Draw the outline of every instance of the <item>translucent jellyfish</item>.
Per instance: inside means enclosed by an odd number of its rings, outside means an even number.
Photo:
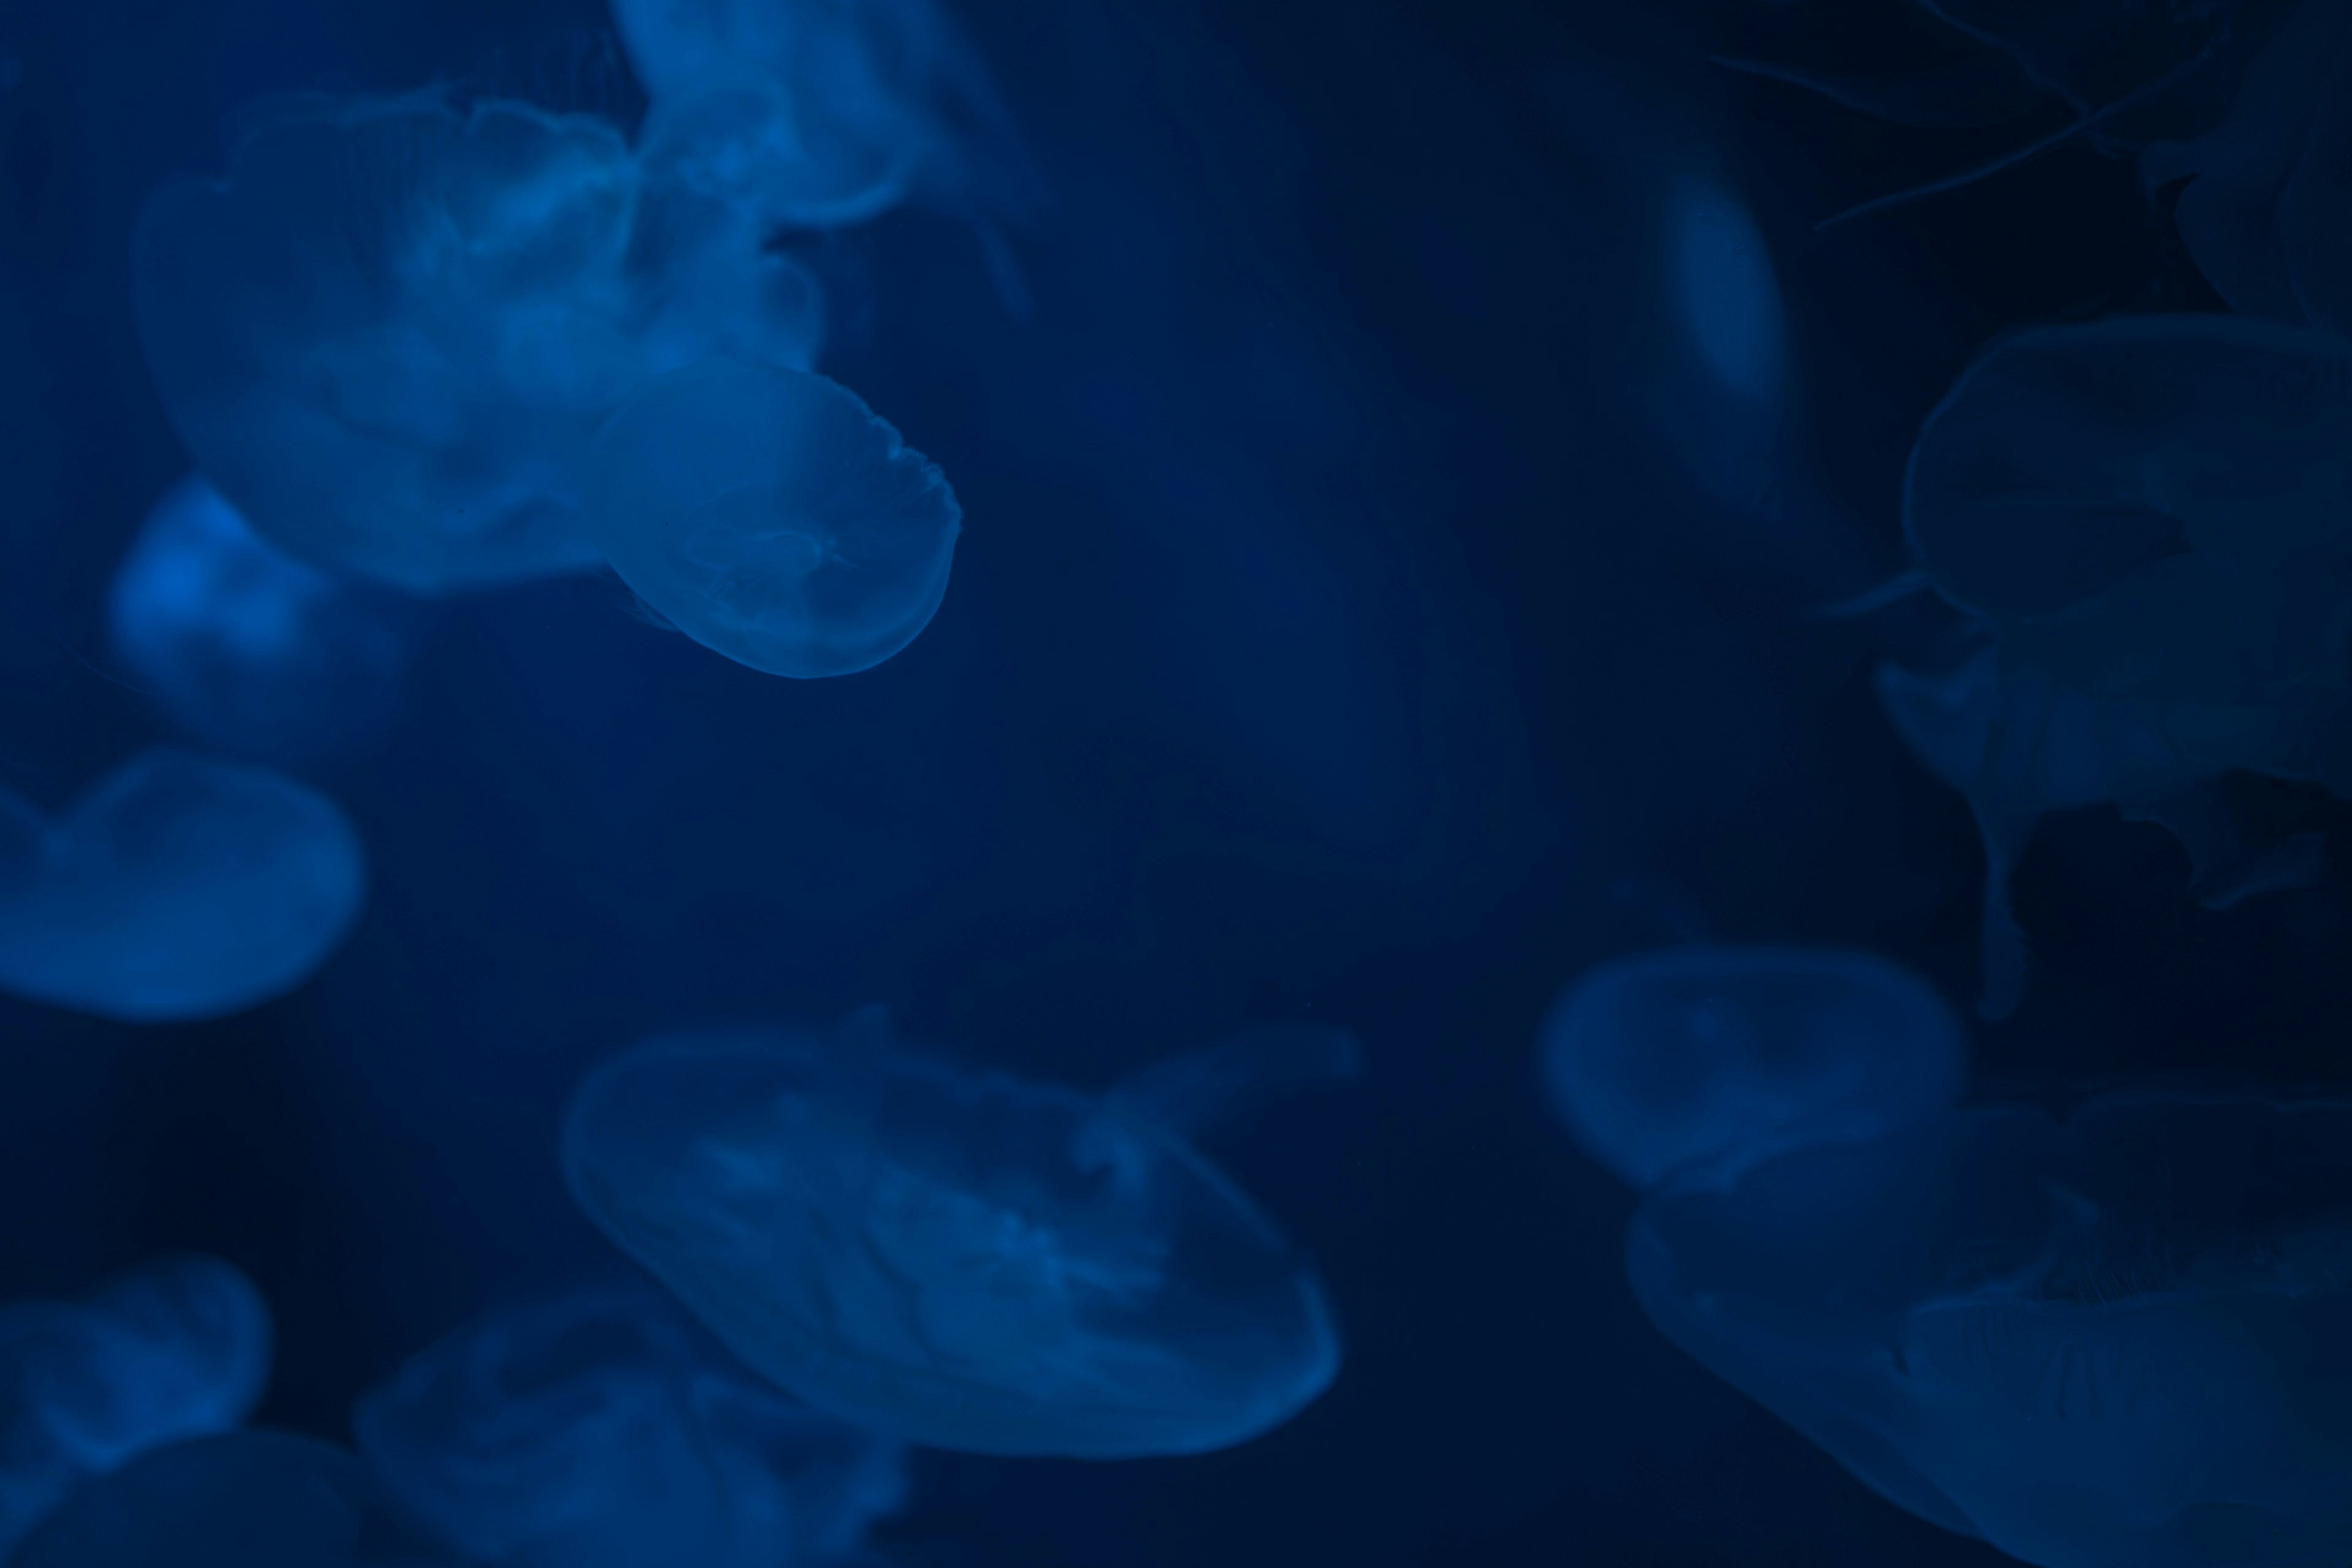
[[[1190,1146],[1185,1135],[1275,1089],[1353,1072],[1354,1042],[1331,1031],[1275,1031],[1156,1069],[1103,1098],[958,1068],[895,1048],[871,1012],[829,1040],[787,1037],[658,1041],[604,1065],[574,1094],[562,1139],[566,1178],[585,1212],[757,1371],[821,1409],[915,1443],[984,1454],[1108,1458],[1205,1452],[1246,1441],[1284,1423],[1329,1385],[1341,1356],[1319,1280],[1246,1196]]]
[[[1727,389],[1747,399],[1768,399],[1780,393],[1785,369],[1781,305],[1769,254],[1752,219],[1738,202],[1710,184],[1690,181],[1678,189],[1668,205],[1668,271],[1679,312],[1707,366]]]
[[[711,361],[650,379],[616,412],[600,437],[593,473],[591,528],[615,571],[655,610],[698,642],[753,668],[799,679],[854,673],[880,663],[908,645],[930,620],[944,596],[962,513],[940,471],[847,389],[814,374],[768,365]]]
[[[113,579],[109,603],[110,643],[120,662],[185,732],[235,752],[303,761],[348,750],[383,733],[395,711],[420,616],[390,595],[289,559],[262,540],[200,475],[189,474],[159,498]]]
[[[836,1559],[860,1546],[869,1523],[899,1505],[905,1493],[902,1448],[779,1394],[715,1348],[665,1296],[643,1288],[593,1291],[492,1317],[426,1350],[360,1403],[354,1423],[361,1452],[394,1494],[481,1562],[541,1568],[765,1568]]]
[[[147,358],[173,423],[208,478],[272,544],[300,558],[428,595],[594,567],[599,558],[582,521],[581,471],[599,423],[645,374],[720,351],[803,364],[815,347],[821,302],[793,263],[763,253],[741,221],[678,193],[646,193],[636,160],[617,132],[602,121],[489,100],[464,107],[437,92],[349,100],[299,98],[260,122],[236,151],[226,181],[173,184],[151,196],[134,236],[135,302]]]
[[[1726,1183],[1761,1160],[1814,1142],[1866,1140],[1936,1115],[1954,1102],[1965,1074],[1967,1041],[1939,995],[1919,977],[1890,962],[1857,949],[1705,945],[1668,948],[1608,963],[1588,971],[1564,991],[1543,1023],[1540,1049],[1543,1076],[1556,1109],[1589,1152],[1637,1190],[1667,1181]]]
[[[632,61],[653,100],[644,135],[649,165],[660,175],[745,212],[764,227],[828,228],[865,222],[908,199],[984,223],[1022,220],[1042,203],[1042,184],[973,45],[934,0],[615,0],[614,16]]]
[[[26,1301],[0,1306],[0,1560],[83,1479],[109,1472],[151,1448],[237,1426],[257,1403],[268,1379],[273,1342],[270,1317],[260,1294],[237,1269],[214,1258],[184,1254],[152,1260],[81,1302]]]
[[[1820,1445],[1874,1491],[1913,1512],[2042,1568],[2329,1568],[2352,1557],[2352,1103],[2128,1093],[2095,1100],[2062,1121],[2039,1109],[1972,1109],[1871,1143],[1815,1146],[1754,1168],[1728,1189],[1667,1188],[1647,1201],[1631,1226],[1628,1266],[1638,1300],[1669,1339]]]
[[[81,1487],[10,1559],[10,1568],[465,1568],[466,1559],[404,1510],[347,1451],[305,1436],[257,1429],[194,1439],[155,1450],[107,1477]]]
[[[299,986],[342,944],[365,900],[366,869],[359,839],[340,809],[319,792],[267,769],[213,761],[175,748],[151,748],[108,775],[52,823],[20,798],[0,791],[0,988],[25,998],[125,1022],[153,1023],[217,1016],[257,1005]]]

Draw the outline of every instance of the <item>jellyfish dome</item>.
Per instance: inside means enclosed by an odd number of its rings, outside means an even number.
[[[237,149],[226,180],[171,184],[150,196],[134,234],[134,303],[149,364],[173,422],[205,475],[267,540],[295,557],[428,595],[594,567],[599,558],[582,521],[581,470],[599,423],[643,374],[701,354],[649,344],[683,325],[743,352],[800,363],[814,347],[813,292],[794,290],[737,224],[685,220],[675,199],[647,201],[636,160],[616,130],[594,117],[550,115],[528,105],[422,92],[384,98],[292,100],[260,122]],[[706,321],[714,255],[742,268],[721,321]]]
[[[418,617],[393,596],[290,559],[262,540],[202,476],[190,473],[159,498],[113,579],[109,600],[110,638],[117,658],[182,730],[211,744],[248,755],[299,761],[342,752],[380,735],[396,710]]]
[[[466,1568],[467,1560],[411,1516],[345,1451],[306,1436],[257,1429],[193,1439],[152,1451],[112,1474],[82,1486],[9,1560],[10,1568]]]
[[[1891,962],[1854,949],[1692,945],[1639,954],[1591,969],[1562,993],[1541,1028],[1541,1068],[1555,1108],[1589,1152],[1631,1185],[1645,1191],[1667,1180],[1724,1182],[1772,1155],[1815,1142],[1867,1140],[1935,1115],[1954,1102],[1965,1074],[1966,1040],[1948,1007],[1926,982]]]
[[[973,1453],[1105,1459],[1204,1452],[1241,1443],[1281,1425],[1320,1394],[1337,1373],[1340,1353],[1319,1280],[1263,1214],[1181,1136],[1271,1081],[1296,1080],[1317,1070],[1295,1045],[1169,1064],[1106,1098],[955,1068],[892,1047],[876,1026],[856,1022],[836,1039],[787,1037],[655,1042],[604,1065],[580,1086],[567,1113],[562,1155],[569,1186],[588,1215],[755,1370],[822,1410],[914,1443]]]
[[[272,1342],[271,1317],[257,1289],[235,1268],[210,1256],[183,1255],[154,1259],[80,1303],[34,1301],[0,1305],[0,1558],[86,1477],[108,1473],[148,1449],[238,1426],[257,1401],[268,1376]]]
[[[658,1291],[641,1288],[590,1291],[491,1317],[426,1350],[361,1402],[353,1420],[361,1453],[393,1492],[480,1562],[544,1568],[761,1568],[837,1559],[859,1547],[869,1523],[898,1507],[906,1493],[902,1447],[785,1397],[733,1362]]]
[[[0,989],[26,999],[130,1023],[156,1023],[218,1016],[260,1005],[299,986],[342,944],[365,900],[366,868],[359,838],[339,808],[321,794],[270,770],[210,760],[175,748],[151,748],[119,767],[52,823],[21,799],[0,791]]]
[[[716,360],[648,379],[616,412],[598,439],[589,523],[614,570],[646,603],[695,641],[757,670],[801,679],[855,673],[879,664],[908,646],[929,623],[944,597],[962,513],[943,475],[851,392],[821,376],[782,367]]]
[[[1648,1199],[1632,1225],[1628,1262],[1637,1299],[1667,1338],[1805,1434],[1882,1497],[2041,1568],[2324,1568],[2352,1557],[2352,1103],[2132,1093],[2096,1100],[2062,1120],[2039,1108],[1970,1109],[1872,1143],[1816,1145],[1755,1167],[1727,1189],[1668,1188]]]

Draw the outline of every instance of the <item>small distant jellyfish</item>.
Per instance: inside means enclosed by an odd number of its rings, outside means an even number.
[[[1725,388],[1746,399],[1767,400],[1780,393],[1784,372],[1782,310],[1769,254],[1752,219],[1739,204],[1714,186],[1692,182],[1679,188],[1666,208],[1668,271],[1679,312],[1704,362]]]
[[[1954,1102],[1965,1075],[1966,1040],[1937,993],[1908,970],[1857,949],[1705,945],[1666,948],[1603,964],[1585,973],[1560,995],[1541,1029],[1541,1068],[1555,1107],[1586,1150],[1629,1184],[1644,1192],[1664,1182],[1727,1182],[1764,1159],[1814,1142],[1867,1140],[1936,1115]]]
[[[380,736],[396,710],[419,616],[391,595],[290,559],[262,540],[201,475],[190,474],[167,489],[155,504],[114,577],[109,598],[110,639],[117,658],[139,685],[153,693],[175,725],[199,740],[241,754],[299,762],[342,752]]]
[[[151,1261],[81,1302],[29,1301],[0,1305],[0,1560],[82,1479],[112,1471],[146,1450],[239,1426],[261,1396],[271,1362],[272,1326],[267,1307],[256,1288],[234,1267],[211,1257],[182,1254]]]
[[[2352,1321],[2352,1104],[2132,1091],[2096,1100],[2060,1119],[2039,1108],[1990,1107],[1960,1111],[1872,1143],[1813,1146],[1752,1169],[1727,1189],[1667,1188],[1644,1203],[1629,1234],[1629,1268],[1637,1300],[1667,1338],[1818,1444],[1867,1486],[1911,1512],[2042,1568],[2320,1568],[2352,1559],[2352,1365],[2343,1352]]]
[[[274,772],[161,746],[142,752],[101,781],[53,823],[18,797],[0,791],[0,989],[20,997],[126,1023],[160,1023],[215,1017],[258,1005],[301,985],[342,944],[360,915],[367,883],[363,850],[347,818],[327,796]]]
[[[191,1440],[154,1450],[112,1474],[80,1487],[9,1561],[9,1568],[469,1568],[467,1558],[398,1505],[348,1452],[311,1437],[257,1428]]]
[[[645,374],[720,352],[804,363],[820,332],[819,300],[734,217],[677,193],[646,194],[635,154],[604,121],[491,100],[462,105],[439,92],[374,98],[299,98],[260,121],[236,152],[226,181],[174,184],[151,195],[134,233],[134,297],[142,341],[168,415],[204,473],[266,539],[293,556],[428,596],[595,567],[599,558],[583,521],[582,469],[600,422]]]
[[[656,1290],[644,1287],[585,1291],[539,1306],[499,1313],[427,1349],[361,1402],[353,1421],[361,1453],[394,1493],[480,1563],[542,1568],[770,1568],[836,1560],[859,1549],[869,1524],[898,1507],[906,1489],[902,1447],[788,1399],[734,1363]]]
[[[646,381],[614,416],[597,442],[589,524],[614,570],[653,609],[696,641],[756,670],[802,679],[856,673],[879,664],[909,645],[929,623],[944,597],[962,513],[941,472],[848,390],[814,374],[721,360],[673,372]]]
[[[814,1406],[906,1441],[971,1453],[1102,1459],[1200,1453],[1243,1443],[1287,1421],[1332,1382],[1340,1351],[1318,1276],[1241,1191],[1191,1147],[1186,1136],[1272,1093],[1355,1071],[1354,1041],[1334,1031],[1278,1031],[1159,1066],[1101,1098],[956,1068],[898,1049],[872,1013],[855,1017],[837,1038],[755,1037],[654,1042],[601,1067],[576,1091],[566,1116],[562,1162],[572,1192],[590,1216],[755,1370]]]

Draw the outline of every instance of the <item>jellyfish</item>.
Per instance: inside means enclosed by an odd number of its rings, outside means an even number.
[[[2016,334],[1966,372],[1922,431],[1906,478],[1906,531],[1927,582],[1971,617],[1973,650],[1942,677],[1885,671],[1879,687],[1899,730],[1934,773],[1967,794],[1987,844],[1987,1015],[2012,1007],[2024,984],[2022,941],[2007,909],[2006,882],[2042,813],[2106,801],[2171,829],[2191,851],[2198,897],[2214,906],[2316,876],[2319,847],[2308,835],[2266,839],[2230,817],[2221,783],[2234,773],[2352,793],[2352,542],[2335,522],[2352,503],[2352,455],[2336,433],[2352,415],[2352,357],[2318,334],[2232,316],[2120,317]]]
[[[348,100],[299,97],[261,120],[236,150],[226,180],[171,184],[150,196],[134,234],[134,294],[142,342],[167,412],[201,469],[264,538],[294,557],[428,595],[594,568],[599,558],[583,521],[582,469],[599,423],[643,375],[722,351],[797,365],[814,353],[821,301],[738,220],[674,190],[649,191],[622,135],[601,120],[492,100],[462,105],[443,92]]]
[[[1905,968],[1861,950],[1698,944],[1662,949],[1602,964],[1577,978],[1552,1006],[1541,1032],[1541,1069],[1554,1106],[1586,1150],[1630,1185],[1646,1191],[1666,1181],[1724,1183],[1774,1154],[1815,1142],[1867,1140],[1936,1115],[1953,1103],[1964,1076],[1967,1041],[1934,989]]]
[[[112,1474],[80,1487],[9,1561],[10,1568],[466,1568],[467,1558],[407,1513],[348,1452],[312,1437],[267,1429],[250,1429],[181,1442],[152,1451]]]
[[[201,1255],[173,1255],[152,1260],[81,1302],[28,1301],[0,1305],[0,1560],[83,1479],[111,1472],[148,1449],[238,1426],[259,1398],[268,1374],[273,1333],[268,1307],[249,1279],[225,1261]]]
[[[945,595],[961,511],[941,472],[849,391],[820,376],[781,367],[718,360],[650,378],[619,408],[599,438],[593,475],[590,527],[614,570],[656,612],[699,643],[752,668],[797,679],[856,673],[879,664],[908,645],[930,620]]]
[[[1769,252],[1752,218],[1736,200],[1710,184],[1692,181],[1677,190],[1668,207],[1668,268],[1680,314],[1706,366],[1720,384],[1742,399],[1767,400],[1780,394],[1785,372],[1781,304]]]
[[[952,1066],[896,1047],[871,1010],[830,1038],[787,1036],[655,1041],[604,1065],[581,1085],[568,1109],[562,1152],[570,1189],[589,1215],[756,1371],[821,1410],[913,1443],[972,1453],[1104,1459],[1206,1452],[1244,1442],[1285,1423],[1331,1384],[1341,1354],[1319,1279],[1244,1193],[1189,1141],[1271,1089],[1352,1073],[1355,1046],[1346,1036],[1278,1031],[1160,1067],[1101,1098]]]
[[[379,736],[395,713],[418,616],[393,596],[289,559],[262,540],[202,476],[191,473],[167,489],[155,504],[112,581],[109,604],[110,641],[119,660],[184,731],[233,752],[299,762],[343,752]]]
[[[1867,1486],[1902,1508],[2042,1568],[2326,1568],[2352,1557],[2352,1496],[2341,1483],[2352,1449],[2352,1102],[2136,1091],[2097,1098],[2062,1118],[2038,1107],[1990,1106],[1958,1111],[1874,1142],[1813,1145],[1753,1168],[1727,1188],[1669,1187],[1647,1199],[1630,1227],[1628,1268],[1638,1300],[1668,1339],[1818,1444]]]
[[[906,1493],[902,1447],[786,1398],[702,1340],[682,1311],[650,1287],[591,1290],[493,1316],[427,1349],[361,1402],[353,1421],[361,1453],[394,1493],[482,1563],[544,1568],[766,1568],[837,1559],[857,1550],[871,1521],[897,1509]]]
[[[934,0],[616,0],[614,16],[628,55],[653,99],[644,135],[648,163],[661,176],[742,211],[764,228],[830,228],[863,223],[910,199],[983,225],[1024,221],[1043,205],[1043,184],[973,45]]]
[[[211,1018],[261,1005],[299,986],[343,943],[362,908],[367,875],[361,844],[340,808],[318,792],[268,769],[212,760],[173,747],[142,751],[101,781],[52,823],[18,797],[0,791],[0,991],[128,1024]]]

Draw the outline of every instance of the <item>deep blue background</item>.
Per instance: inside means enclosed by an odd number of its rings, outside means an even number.
[[[1619,1268],[1628,1196],[1571,1147],[1535,1094],[1531,1032],[1554,988],[1588,962],[1665,938],[1679,909],[1727,937],[1858,941],[1914,962],[1960,1002],[1972,994],[1978,856],[1965,809],[1911,764],[1875,712],[1866,676],[1906,627],[1801,616],[1900,567],[1895,499],[1909,434],[1971,351],[2004,324],[2158,297],[2194,305],[2200,287],[2124,166],[2078,148],[1889,218],[1815,234],[1822,215],[2000,148],[2002,137],[1889,132],[1705,62],[1754,41],[1755,8],[1559,0],[961,0],[1060,204],[1019,246],[1034,317],[1003,311],[966,233],[904,214],[824,248],[843,325],[826,363],[947,468],[969,518],[946,607],[911,649],[869,675],[811,684],[764,678],[627,616],[617,583],[591,578],[457,602],[441,612],[400,729],[383,750],[321,774],[367,837],[376,884],[357,939],[306,990],[209,1026],[131,1030],[0,1000],[0,1296],[73,1289],[163,1245],[218,1250],[264,1285],[284,1336],[266,1421],[341,1436],[352,1397],[404,1354],[492,1302],[619,1267],[562,1195],[551,1154],[561,1096],[584,1066],[659,1026],[743,1019],[823,1020],[878,999],[911,1035],[980,1060],[1089,1085],[1254,1017],[1331,1019],[1361,1033],[1373,1071],[1359,1089],[1272,1114],[1216,1150],[1325,1266],[1349,1350],[1334,1392],[1274,1436],[1207,1458],[1100,1467],[927,1456],[888,1550],[915,1567],[1995,1563],[1882,1502],[1647,1329]],[[442,74],[628,115],[632,89],[598,60],[593,0],[0,0],[0,781],[53,806],[161,730],[143,700],[103,674],[103,584],[149,501],[185,467],[144,374],[128,310],[128,225],[152,184],[214,169],[238,106],[283,88],[394,89]],[[1980,1072],[2032,1079],[2185,1066],[2341,1079],[2352,920],[2342,880],[2215,917],[2192,908],[2171,841],[2096,812],[2048,824],[2017,888],[2040,966],[2025,1011],[1979,1037]],[[1659,289],[1654,193],[1687,174],[1739,193],[1773,243],[1796,374],[1779,420],[1744,425],[1701,394]],[[1820,0],[1774,32],[1868,64],[1867,4]]]

